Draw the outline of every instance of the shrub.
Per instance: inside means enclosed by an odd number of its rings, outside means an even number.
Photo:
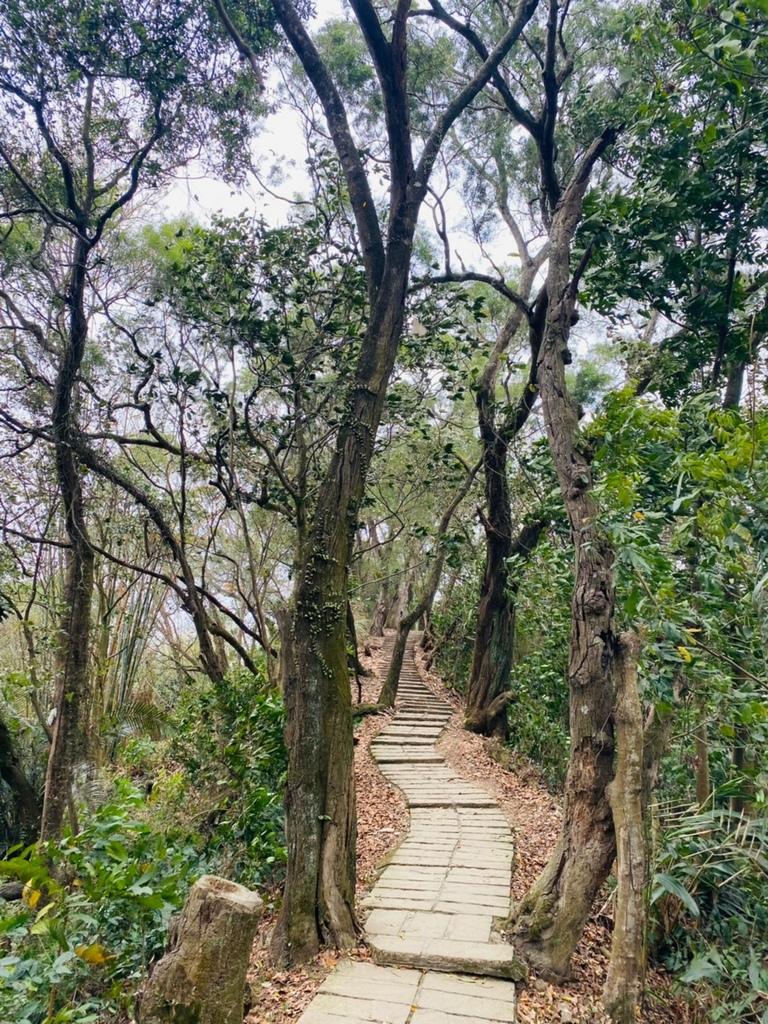
[[[22,904],[0,906],[0,1024],[63,1024],[70,1021],[87,1024],[129,1007],[150,963],[162,950],[169,918],[183,903],[190,885],[206,869],[194,846],[170,843],[139,817],[145,800],[127,781],[117,783],[116,798],[93,815],[78,835],[65,834],[61,840],[18,851],[0,864],[0,873],[26,883]]]
[[[678,981],[692,1000],[706,1009],[712,1022],[768,1024],[768,822],[764,817],[750,818],[718,806],[711,810],[682,812],[664,822],[657,835],[654,879],[651,890],[651,945],[657,958],[678,975]]]
[[[274,883],[280,875],[285,861],[284,814],[283,805],[287,759],[283,736],[284,712],[281,695],[267,686],[265,679],[240,670],[221,682],[187,690],[174,717],[175,736],[169,751],[171,759],[180,767],[181,773],[164,773],[152,796],[155,806],[166,809],[181,804],[187,825],[191,821],[203,840],[205,852],[218,872],[247,885]]]

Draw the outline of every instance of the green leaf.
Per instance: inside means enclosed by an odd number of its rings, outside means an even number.
[[[673,895],[679,899],[694,917],[699,918],[700,912],[697,903],[689,892],[672,876],[664,873],[656,873],[654,877],[654,887],[651,897],[651,904],[656,903],[664,892]]]
[[[694,959],[689,967],[680,977],[680,982],[685,984],[707,979],[715,979],[719,977],[720,971],[705,955]]]

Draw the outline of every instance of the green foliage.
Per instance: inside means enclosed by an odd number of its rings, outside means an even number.
[[[192,845],[169,842],[142,820],[143,798],[125,781],[117,786],[114,800],[91,816],[77,836],[66,834],[60,842],[20,850],[0,864],[0,874],[26,883],[23,904],[0,904],[0,1021],[4,1024],[63,1024],[70,1021],[85,1024],[103,1019],[102,1014],[128,1009],[151,961],[162,952],[169,916],[181,907],[190,884],[205,870],[199,855]]]
[[[728,368],[752,361],[756,339],[764,339],[767,321],[764,294],[766,168],[761,155],[765,148],[768,104],[768,37],[757,27],[766,23],[762,3],[749,0],[718,4],[695,1],[674,3],[662,12],[651,7],[625,32],[637,78],[632,91],[636,105],[616,156],[620,169],[632,179],[632,187],[593,192],[587,199],[581,237],[595,245],[595,256],[586,277],[582,298],[618,322],[628,322],[627,300],[647,316],[653,309],[667,318],[662,339],[647,350],[634,344],[634,369],[671,406],[709,387],[722,387]]]
[[[656,870],[651,891],[651,942],[656,955],[676,974],[690,999],[706,1007],[712,1022],[762,1022],[768,1013],[768,969],[768,830],[765,815],[750,818],[719,808],[707,811],[688,811],[664,820],[657,836]]]
[[[434,667],[450,687],[464,693],[471,669],[473,647],[477,618],[477,597],[479,593],[479,580],[477,566],[466,567],[454,586],[447,601],[442,602],[433,615],[432,623],[435,635]]]
[[[567,767],[569,745],[568,722],[569,689],[567,683],[570,591],[572,586],[571,550],[556,537],[542,539],[526,569],[518,597],[516,616],[516,655],[511,674],[511,686],[515,696],[509,713],[510,745],[538,766],[549,784],[556,788],[562,784]]]
[[[281,695],[269,689],[264,679],[242,671],[231,673],[224,682],[201,687],[191,686],[182,698],[174,716],[174,739],[170,748],[170,758],[182,766],[182,773],[161,777],[152,794],[158,816],[174,813],[174,806],[181,800],[181,813],[175,826],[184,830],[190,820],[203,841],[207,856],[218,871],[246,885],[274,882],[280,876],[285,858],[283,798],[287,760],[283,737],[284,713]]]

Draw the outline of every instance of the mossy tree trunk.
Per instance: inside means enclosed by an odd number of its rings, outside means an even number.
[[[579,407],[568,393],[564,367],[570,360],[568,341],[574,316],[578,274],[572,275],[570,265],[571,243],[581,216],[583,198],[594,163],[615,137],[615,132],[607,129],[583,156],[570,183],[556,204],[550,230],[550,252],[546,286],[547,308],[539,359],[538,378],[548,439],[572,533],[575,552],[568,673],[570,693],[570,755],[565,785],[563,819],[556,847],[545,870],[515,910],[513,930],[515,944],[546,976],[567,978],[572,957],[597,894],[609,871],[615,855],[615,838],[607,788],[613,777],[613,726],[612,722],[614,638],[613,550],[599,527],[599,511],[592,497],[591,453],[578,434]]]
[[[58,638],[54,695],[55,719],[47,769],[41,828],[42,840],[60,836],[66,815],[72,808],[72,787],[77,766],[89,760],[91,696],[89,669],[91,628],[91,606],[94,587],[95,556],[87,529],[81,467],[76,453],[79,433],[74,405],[78,376],[85,352],[88,330],[85,303],[87,263],[92,245],[82,237],[75,239],[67,297],[69,327],[54,388],[52,419],[56,470],[69,546]],[[82,234],[86,233],[87,223],[81,222]]]

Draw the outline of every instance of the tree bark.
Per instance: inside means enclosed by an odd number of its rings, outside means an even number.
[[[73,403],[78,374],[83,360],[87,338],[87,323],[84,301],[89,244],[79,237],[75,242],[67,301],[69,308],[69,330],[55,386],[52,413],[56,471],[64,513],[65,527],[70,546],[67,552],[68,562],[62,599],[63,609],[59,628],[54,703],[56,714],[47,769],[41,831],[42,840],[57,838],[61,833],[67,811],[72,809],[72,788],[76,766],[90,760],[89,727],[92,697],[89,673],[91,618],[95,558],[86,524],[81,469],[76,455],[78,431]]]
[[[570,756],[565,785],[563,820],[555,850],[542,874],[514,912],[512,932],[516,946],[546,975],[556,978],[568,977],[571,958],[584,928],[595,897],[610,870],[615,854],[615,835],[606,790],[613,776],[612,674],[615,643],[614,630],[613,550],[598,525],[599,511],[592,497],[591,453],[578,434],[579,407],[566,390],[565,366],[570,360],[568,342],[575,309],[577,281],[570,276],[570,246],[581,215],[583,198],[594,161],[614,139],[616,132],[607,130],[583,157],[556,208],[550,231],[550,252],[546,286],[546,323],[540,347],[538,378],[548,439],[571,529],[575,552],[569,655],[570,719]]]
[[[644,734],[637,676],[637,661],[640,645],[637,634],[630,632],[620,636],[616,661],[616,693],[614,705],[617,751],[616,776],[607,789],[612,810],[617,843],[617,891],[610,965],[603,993],[603,1003],[614,1024],[635,1024],[642,997],[645,970],[647,918],[645,896],[647,865],[644,795]]]
[[[10,732],[5,722],[0,718],[0,776],[10,789],[13,795],[15,822],[19,829],[21,842],[28,845],[37,840],[39,835],[42,809],[38,794],[22,769],[20,760],[13,744]]]
[[[292,613],[287,607],[274,607],[273,613],[278,629],[279,644],[277,678],[280,691],[284,692],[288,675],[289,653],[291,645],[291,633]]]
[[[709,803],[712,793],[709,757],[708,718],[706,697],[696,697],[695,704],[695,712],[697,719],[694,731],[695,763],[695,777],[696,799],[700,807],[704,807]]]
[[[489,486],[489,478],[494,476],[486,471],[486,491],[494,491],[493,501],[488,501],[488,520],[485,524],[486,534],[486,563],[482,587],[471,675],[468,687],[465,726],[468,730],[503,740],[508,737],[507,705],[513,697],[508,688],[513,655],[516,599],[519,588],[519,577],[510,578],[509,567],[511,558],[516,555],[523,562],[530,557],[547,523],[541,520],[524,526],[513,542],[511,535],[512,529],[506,473],[506,444],[500,442],[499,447],[503,447],[503,478]]]
[[[412,594],[411,572],[409,569],[401,578],[394,598],[391,603],[386,616],[385,624],[385,628],[397,630],[405,614]]]
[[[376,606],[373,615],[369,631],[369,635],[373,637],[383,637],[386,621],[389,613],[390,601],[389,585],[388,581],[384,581],[381,586]]]
[[[182,912],[169,929],[169,949],[155,967],[137,998],[137,1017],[140,1024],[243,1024],[246,975],[255,933],[264,905],[257,894],[233,882],[213,876],[203,876],[193,885]]]

